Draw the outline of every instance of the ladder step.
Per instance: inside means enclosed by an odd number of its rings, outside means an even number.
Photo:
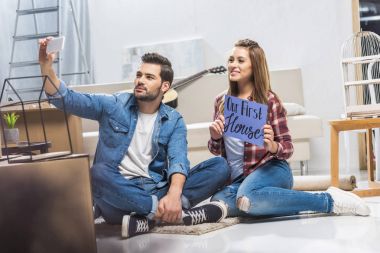
[[[39,61],[37,60],[33,61],[28,61],[16,62],[10,63],[10,66],[11,68],[22,67],[37,65],[39,65]],[[57,63],[59,60],[60,59],[56,58],[53,63]]]
[[[59,7],[57,6],[53,6],[51,7],[37,8],[33,9],[17,10],[16,11],[18,15],[25,15],[41,13],[54,12],[58,11],[59,9]]]
[[[62,76],[78,75],[82,75],[89,74],[89,71],[85,72],[86,71],[82,72],[78,72],[68,73],[63,73]]]
[[[53,32],[49,33],[33,34],[29,35],[15,36],[13,37],[15,41],[20,41],[36,39],[43,38],[51,36],[52,37],[59,36],[59,33],[57,32]]]

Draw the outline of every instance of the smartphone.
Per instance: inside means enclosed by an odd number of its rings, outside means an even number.
[[[46,52],[47,54],[51,53],[55,53],[63,50],[64,47],[65,37],[63,36],[55,38],[54,38],[48,42]]]

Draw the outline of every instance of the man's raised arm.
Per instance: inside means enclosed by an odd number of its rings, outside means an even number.
[[[47,75],[51,80],[55,86],[55,88],[48,79],[47,81],[46,81],[44,89],[47,94],[52,95],[56,93],[60,85],[60,81],[57,76],[53,68],[53,62],[56,56],[56,54],[55,53],[51,53],[47,54],[46,51],[47,45],[51,39],[52,38],[44,38],[46,39],[41,39],[39,42],[39,61],[42,75]]]

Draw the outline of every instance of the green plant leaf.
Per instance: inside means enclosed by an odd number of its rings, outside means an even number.
[[[6,124],[8,128],[14,128],[17,121],[20,116],[21,115],[19,115],[14,112],[10,113],[6,113],[3,115],[3,119],[4,119]]]

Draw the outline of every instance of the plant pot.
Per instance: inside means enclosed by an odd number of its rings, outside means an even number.
[[[10,129],[4,129],[4,134],[6,143],[9,144],[18,144],[19,140],[19,129],[17,128],[12,128]]]

